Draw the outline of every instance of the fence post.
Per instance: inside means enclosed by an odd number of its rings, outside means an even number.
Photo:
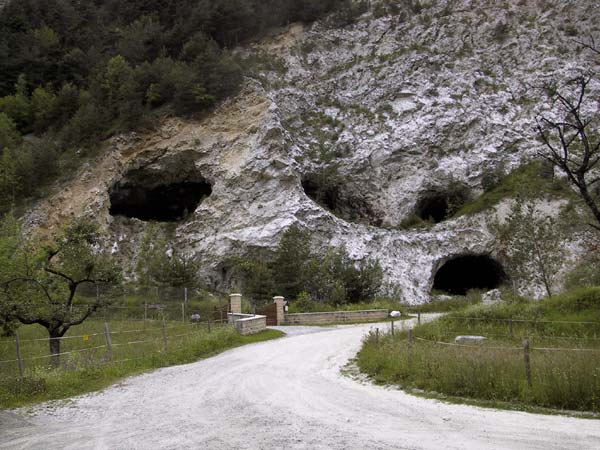
[[[167,344],[167,336],[165,319],[163,317],[162,324],[162,328],[163,342],[165,350],[166,350]]]
[[[412,328],[408,328],[408,349],[407,356],[408,370],[410,371],[412,364],[412,351],[413,337]]]
[[[395,335],[394,328],[394,321],[392,318],[391,323],[391,335],[393,336]]]
[[[188,288],[186,287],[184,287],[184,302],[187,308],[188,302]]]
[[[23,360],[21,352],[20,341],[19,333],[17,332],[15,333],[16,337],[16,348],[18,363],[19,373],[21,378],[25,377],[24,376],[24,371]]]
[[[417,314],[417,319],[418,325],[421,325],[421,314],[419,311]]]
[[[211,332],[211,320],[209,316],[207,323],[207,327],[209,335]]]
[[[147,299],[145,299],[144,302],[144,324],[146,323],[147,319],[147,309],[148,311]]]
[[[524,350],[524,357],[525,369],[528,386],[532,387],[532,376],[531,372],[530,353],[530,348],[529,339],[525,338],[523,342]]]
[[[112,343],[111,340],[109,326],[107,322],[105,322],[104,325],[104,329],[105,335],[108,351],[108,359],[112,361],[113,355]]]
[[[181,304],[182,318],[182,322],[185,322],[185,303],[183,303]]]
[[[378,345],[379,343],[379,328],[376,328],[376,341]]]

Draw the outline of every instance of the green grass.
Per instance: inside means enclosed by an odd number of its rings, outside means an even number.
[[[267,330],[255,335],[242,336],[229,326],[211,326],[210,333],[206,324],[193,325],[167,322],[167,344],[165,348],[160,323],[147,323],[145,331],[116,333],[111,336],[113,345],[113,359],[108,361],[106,348],[92,349],[105,343],[104,336],[101,332],[104,323],[96,321],[89,321],[73,329],[67,336],[87,335],[87,341],[83,337],[64,340],[61,352],[83,349],[87,350],[61,356],[61,366],[57,368],[52,367],[48,358],[28,359],[48,355],[48,343],[46,339],[34,342],[30,339],[47,338],[45,330],[38,326],[27,326],[20,329],[23,356],[26,360],[26,372],[23,378],[18,377],[17,363],[0,364],[0,408],[10,408],[48,400],[61,399],[104,388],[126,377],[157,368],[193,362],[241,345],[278,338],[285,334],[275,330]],[[0,360],[14,359],[16,354],[14,340],[4,338],[0,343]],[[142,321],[111,322],[111,331],[121,332],[142,329],[144,325]],[[126,343],[141,340],[150,342],[131,344]]]
[[[399,385],[409,390],[418,389],[430,394],[470,399],[501,407],[536,408],[551,408],[561,410],[600,412],[600,288],[587,288],[539,302],[517,302],[489,307],[477,305],[453,312],[438,320],[415,328],[413,335],[426,341],[417,339],[409,346],[406,331],[395,335],[383,334],[377,338],[373,333],[367,336],[357,358],[358,367],[379,383]],[[454,343],[454,336],[466,334],[484,335],[488,338],[484,344],[461,347],[437,344],[433,342]],[[523,337],[530,339],[532,383],[528,385],[524,364]],[[539,350],[535,348],[580,349],[557,351]],[[573,321],[592,322],[574,325]],[[511,328],[509,319],[513,320]]]
[[[520,195],[538,197],[548,194],[554,197],[561,196],[569,198],[573,196],[572,190],[568,186],[564,180],[555,180],[548,176],[544,176],[542,166],[539,162],[533,162],[524,165],[518,168],[507,175],[501,178],[495,186],[490,188],[480,196],[465,204],[455,213],[454,217],[476,214],[489,208],[501,202],[502,200]]]

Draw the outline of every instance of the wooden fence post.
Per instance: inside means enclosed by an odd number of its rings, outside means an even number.
[[[379,344],[379,328],[376,328],[376,343]]]
[[[524,350],[524,359],[526,376],[528,385],[531,387],[532,385],[531,362],[530,364],[530,346],[529,339],[525,338],[523,342]]]
[[[408,351],[407,358],[408,368],[410,371],[410,369],[412,365],[412,351],[413,337],[412,328],[408,328]]]
[[[417,314],[417,319],[418,325],[421,325],[421,314],[419,311]]]
[[[209,316],[207,323],[207,327],[209,335],[211,332],[211,320]]]
[[[182,322],[185,322],[185,303],[183,303],[181,304],[182,318]]]
[[[112,361],[113,356],[113,352],[111,338],[110,333],[109,326],[107,322],[105,322],[104,325],[104,329],[107,346],[108,352],[108,359]]]
[[[165,319],[163,317],[162,324],[162,328],[163,342],[165,350],[166,350],[167,346],[167,336]]]
[[[21,352],[20,341],[19,333],[17,332],[15,333],[16,337],[16,348],[18,363],[19,373],[21,378],[25,377],[24,376],[24,369],[23,360]]]
[[[391,335],[393,336],[395,335],[394,328],[394,321],[392,318],[391,323]]]

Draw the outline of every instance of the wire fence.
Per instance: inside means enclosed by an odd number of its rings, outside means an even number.
[[[84,327],[91,332],[55,338],[36,338],[21,339],[18,332],[11,338],[0,340],[0,375],[24,377],[27,372],[59,366],[63,369],[78,369],[84,367],[96,367],[107,364],[145,359],[157,355],[161,355],[183,349],[195,339],[210,335],[216,331],[230,326],[226,320],[210,320],[202,322],[173,322],[148,320],[139,327],[140,322],[120,321],[108,323],[91,319]],[[49,342],[58,339],[60,351],[52,353]],[[134,325],[133,329],[124,329],[124,327]],[[95,331],[100,327],[104,331]]]
[[[513,322],[522,323],[541,323],[554,326],[561,326],[565,324],[585,327],[591,324],[600,325],[600,322],[582,321],[539,321],[520,319],[491,319],[471,318],[446,316],[445,319],[485,322],[506,322],[509,326],[509,333],[488,333],[486,329],[480,327],[472,331],[480,332],[483,336],[461,336],[464,328],[459,330],[455,328],[445,329],[428,329],[423,336],[416,336],[415,332],[421,327],[409,328],[406,335],[407,349],[410,354],[419,350],[416,344],[420,342],[428,345],[457,348],[463,351],[492,352],[496,351],[513,352],[522,352],[524,371],[528,385],[532,386],[532,365],[531,352],[559,352],[575,354],[581,354],[600,355],[600,347],[597,343],[600,337],[596,336],[559,335],[553,334],[543,335],[515,334],[513,327]],[[380,344],[380,333],[377,327],[374,337],[376,343]],[[557,341],[569,341],[569,346],[552,345]],[[389,330],[389,335],[395,336],[393,321]],[[448,340],[454,336],[454,343]],[[520,340],[520,345],[513,345]],[[496,325],[491,329],[498,329]],[[536,341],[541,344],[535,345]],[[527,331],[531,331],[530,327]]]

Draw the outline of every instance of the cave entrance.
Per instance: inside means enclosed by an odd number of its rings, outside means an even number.
[[[494,289],[506,282],[508,277],[501,264],[494,259],[487,255],[464,255],[449,260],[436,272],[433,284],[433,289],[445,292],[452,295],[465,295],[469,289],[482,289],[489,290]]]
[[[426,221],[431,220],[435,223],[439,223],[445,220],[448,216],[448,201],[445,195],[440,194],[438,195],[434,195],[428,196],[420,200],[417,206],[417,214],[421,219]]]
[[[212,193],[212,186],[207,181],[196,181],[176,182],[168,184],[163,184],[150,187],[143,183],[128,180],[114,185],[109,194],[110,200],[110,214],[114,216],[122,216],[139,219],[145,221],[174,222],[182,220],[189,214],[193,213],[199,204]]]
[[[313,176],[309,175],[302,179],[301,183],[303,189],[307,196],[317,203],[322,205],[331,211],[336,212],[340,209],[340,205],[339,198],[340,198],[339,189],[336,185],[325,183],[317,176]]]

